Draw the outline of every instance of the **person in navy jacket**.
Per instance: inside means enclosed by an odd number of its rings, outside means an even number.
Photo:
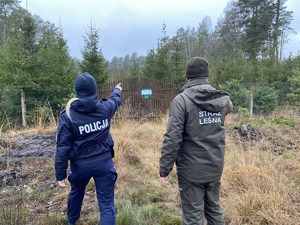
[[[66,187],[65,180],[67,176],[68,161],[70,161],[70,169],[68,178],[71,188],[68,198],[68,211],[67,213],[69,225],[74,224],[79,219],[86,186],[92,177],[94,179],[100,214],[100,224],[105,225],[116,225],[116,210],[114,204],[114,187],[117,177],[117,173],[114,165],[112,159],[114,155],[114,142],[110,133],[111,120],[117,109],[121,104],[121,92],[122,90],[121,83],[114,88],[109,99],[103,99],[99,100],[96,93],[97,86],[94,77],[85,72],[77,77],[75,83],[75,89],[76,97],[69,100],[65,110],[61,112],[57,133],[56,144],[55,171],[56,179],[59,186]]]

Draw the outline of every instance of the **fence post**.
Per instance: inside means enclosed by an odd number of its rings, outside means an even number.
[[[23,89],[21,89],[21,104],[22,120],[22,124],[23,128],[27,127],[26,114],[26,110],[25,97],[25,93]]]
[[[249,97],[249,113],[251,117],[253,114],[253,93],[254,89],[253,84],[250,84]]]

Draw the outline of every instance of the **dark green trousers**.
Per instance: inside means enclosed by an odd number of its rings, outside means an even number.
[[[220,181],[217,181],[205,183],[193,183],[187,182],[182,179],[178,179],[182,210],[183,225],[204,225],[204,219],[206,218],[208,225],[225,225],[224,216],[222,210],[220,206]]]

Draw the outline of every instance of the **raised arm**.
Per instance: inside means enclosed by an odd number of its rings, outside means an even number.
[[[109,99],[108,100],[109,103],[111,107],[111,118],[114,115],[117,110],[117,108],[121,105],[122,101],[121,99],[121,95],[122,87],[120,82],[119,84],[117,84],[113,90],[111,95]]]

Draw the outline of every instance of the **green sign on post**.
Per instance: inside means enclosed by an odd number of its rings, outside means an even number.
[[[142,90],[141,88],[141,93],[144,99],[149,99],[152,94],[152,89],[150,88],[143,88]]]

